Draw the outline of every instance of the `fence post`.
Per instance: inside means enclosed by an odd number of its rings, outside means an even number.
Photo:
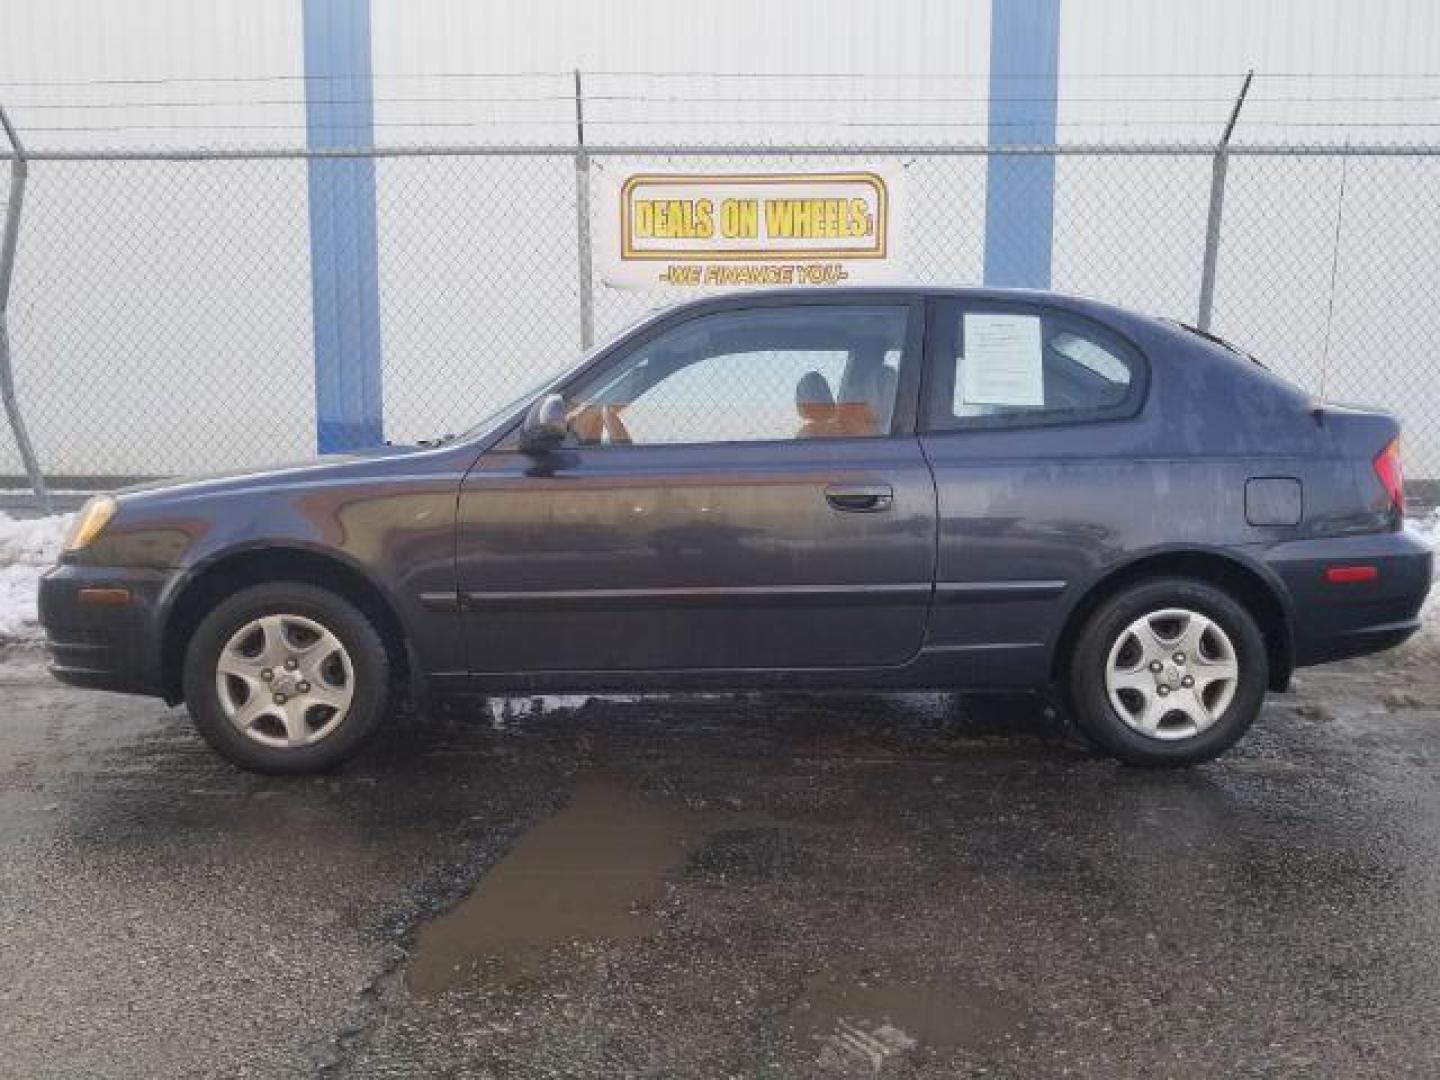
[[[4,108],[0,105],[0,121],[12,149],[10,177],[4,232],[0,242],[0,390],[11,429],[31,486],[40,507],[47,514],[52,511],[51,499],[26,429],[15,391],[8,325],[9,300],[18,240],[20,218],[28,174],[28,163],[23,146]]]
[[[1254,74],[1252,69],[1247,72],[1212,160],[1212,173],[1202,269],[1201,285],[1196,324],[1199,329],[1208,331],[1211,323],[1220,231],[1222,220],[1229,143]]]
[[[575,164],[577,205],[577,240],[579,283],[580,333],[582,351],[587,350],[593,345],[594,331],[592,248],[590,217],[590,158],[585,144],[583,91],[580,70],[574,69],[574,93],[576,136]]]

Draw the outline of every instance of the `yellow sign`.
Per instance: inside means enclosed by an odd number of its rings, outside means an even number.
[[[899,275],[894,224],[898,170],[888,168],[838,172],[751,174],[631,173],[615,179],[613,201],[615,230],[600,251],[602,279],[609,285],[632,288],[774,285],[827,285],[894,280]]]

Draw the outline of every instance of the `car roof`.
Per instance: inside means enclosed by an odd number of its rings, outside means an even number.
[[[1089,315],[1106,322],[1128,325],[1143,323],[1147,329],[1169,328],[1159,319],[1102,301],[1070,294],[1040,289],[949,286],[916,283],[870,286],[763,288],[737,290],[679,302],[663,309],[672,312],[694,307],[726,306],[745,300],[812,300],[825,297],[863,296],[868,297],[892,295],[898,297],[952,297],[961,299],[1036,303]]]

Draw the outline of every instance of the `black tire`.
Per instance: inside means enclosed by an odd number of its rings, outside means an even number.
[[[1131,764],[1155,766],[1179,766],[1210,760],[1222,754],[1246,733],[1261,709],[1268,684],[1268,656],[1262,632],[1250,612],[1224,590],[1192,578],[1168,577],[1145,579],[1129,585],[1102,603],[1083,624],[1068,662],[1066,688],[1077,726],[1097,747]],[[1233,648],[1238,671],[1232,698],[1212,725],[1188,736],[1164,739],[1137,730],[1124,720],[1111,701],[1105,681],[1111,650],[1126,629],[1143,616],[1168,609],[1185,609],[1209,618],[1224,632]],[[1118,693],[1125,705],[1127,691]]]
[[[368,618],[348,600],[330,590],[302,583],[285,581],[262,584],[240,590],[219,604],[199,625],[188,644],[184,660],[183,681],[186,704],[197,730],[216,751],[242,769],[269,774],[303,774],[327,771],[354,756],[378,728],[389,710],[392,666],[384,641]],[[216,685],[219,657],[231,637],[252,621],[268,615],[291,615],[315,622],[338,638],[349,658],[354,690],[348,708],[335,728],[311,744],[292,746],[270,746],[242,732],[227,716]],[[319,712],[323,726],[325,710]]]

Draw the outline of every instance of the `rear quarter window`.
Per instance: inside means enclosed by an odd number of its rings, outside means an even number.
[[[1119,335],[1086,318],[1034,305],[956,301],[942,303],[930,356],[924,414],[928,431],[946,431],[1087,423],[1129,417],[1138,411],[1148,378],[1148,367],[1140,351]]]

